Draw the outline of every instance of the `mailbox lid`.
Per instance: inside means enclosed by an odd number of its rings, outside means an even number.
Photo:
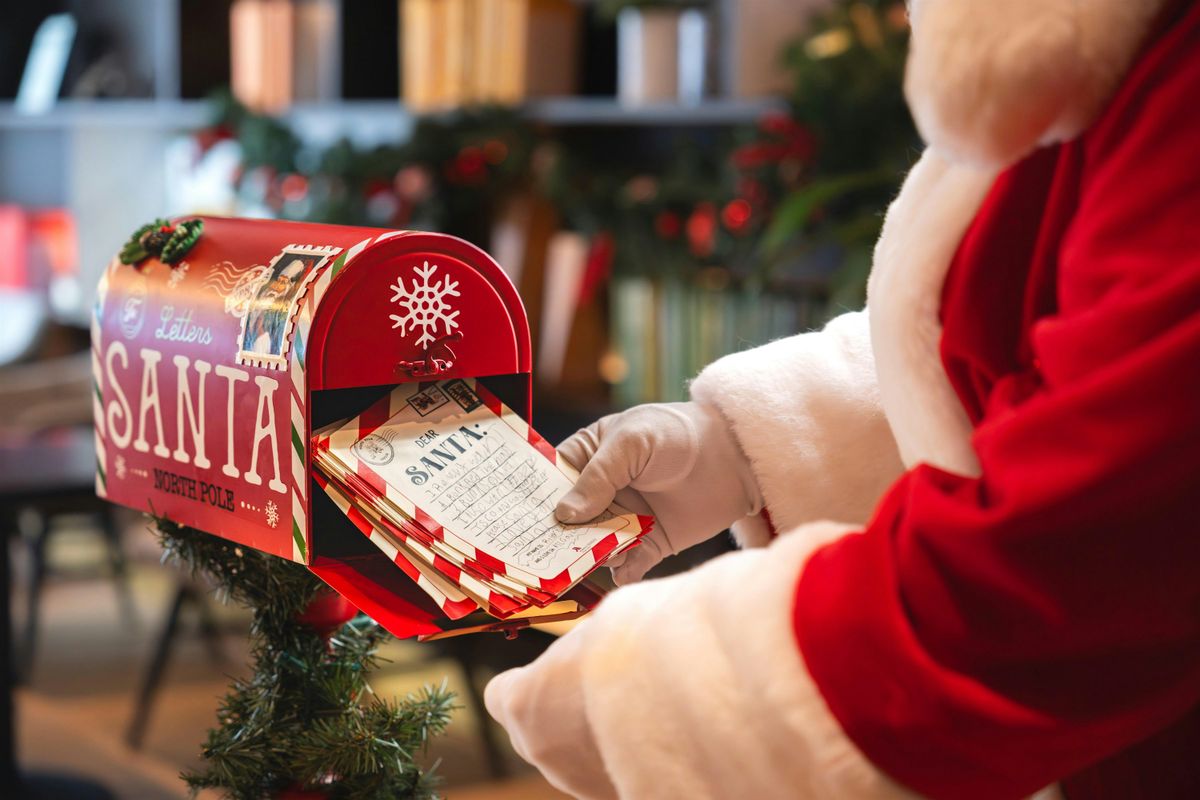
[[[509,278],[486,252],[458,238],[438,234],[408,232],[382,235],[329,270],[327,289],[318,284],[312,293],[311,336],[305,332],[305,322],[298,323],[299,340],[307,342],[308,387],[313,390],[392,384],[422,377],[420,369],[434,357],[443,370],[439,377],[503,375],[531,372],[530,337],[524,308]]]

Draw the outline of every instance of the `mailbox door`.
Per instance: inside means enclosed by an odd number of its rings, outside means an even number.
[[[443,235],[412,232],[383,238],[346,262],[344,269],[330,270],[328,289],[314,288],[316,306],[308,348],[308,378],[310,391],[391,384],[421,378],[420,369],[427,359],[436,359],[445,370],[437,377],[505,375],[530,372],[530,340],[523,304],[508,278],[488,254],[464,241]]]
[[[305,354],[309,428],[355,414],[395,383],[423,379],[427,369],[441,370],[436,377],[495,376],[497,384],[509,388],[508,402],[529,415],[530,343],[525,311],[512,284],[488,254],[461,240],[433,233],[385,234],[356,251],[317,280],[296,325],[296,352]],[[439,631],[443,615],[401,570],[360,534],[310,480],[309,564],[312,571],[399,637]]]

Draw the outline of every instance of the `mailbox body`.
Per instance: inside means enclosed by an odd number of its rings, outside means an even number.
[[[391,563],[341,517],[311,480],[309,444],[312,429],[357,413],[397,383],[421,379],[428,365],[443,369],[436,377],[482,377],[506,402],[529,418],[530,340],[524,308],[508,277],[486,253],[460,239],[438,234],[262,220],[204,218],[204,234],[175,267],[152,258],[132,267],[113,259],[101,280],[92,331],[98,494],[116,503],[151,512],[256,549],[301,562],[400,636],[437,630],[438,613]]]

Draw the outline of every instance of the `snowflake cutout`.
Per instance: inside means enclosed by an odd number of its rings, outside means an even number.
[[[265,508],[266,523],[272,528],[276,528],[279,521],[279,510],[274,501],[268,501]]]
[[[459,296],[458,282],[446,277],[436,282],[431,282],[431,278],[437,270],[438,266],[425,261],[423,267],[413,268],[419,280],[414,277],[411,290],[405,287],[403,278],[398,278],[395,284],[390,287],[395,293],[390,301],[399,305],[403,313],[389,315],[393,329],[399,328],[402,335],[421,330],[416,345],[425,346],[435,341],[439,324],[444,327],[444,335],[449,335],[459,324],[455,321],[460,312],[452,309],[446,298]]]
[[[188,262],[184,261],[173,268],[167,283],[169,289],[175,289],[184,279],[189,268]]]
[[[127,473],[127,466],[125,458],[123,455],[118,454],[114,461],[114,468],[116,475],[119,480],[125,480]]]

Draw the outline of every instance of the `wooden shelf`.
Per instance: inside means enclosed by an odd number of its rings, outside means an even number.
[[[61,101],[47,113],[27,114],[18,111],[12,102],[0,102],[0,130],[46,130],[101,127],[134,127],[160,129],[189,129],[201,127],[208,122],[211,112],[204,102],[160,101],[147,99],[139,100]]]
[[[639,105],[622,104],[614,98],[586,98],[567,97],[532,100],[526,106],[529,118],[548,124],[574,126],[686,126],[695,125],[708,126],[733,125],[753,122],[769,111],[783,108],[782,101],[774,98],[760,99],[710,99],[694,105],[685,105],[677,103],[658,103]]]
[[[529,120],[559,126],[715,126],[751,123],[769,111],[784,108],[781,99],[712,99],[696,105],[661,103],[631,106],[620,103],[614,98],[587,98],[567,97],[531,100],[522,109]],[[65,101],[43,114],[23,114],[10,102],[0,103],[0,130],[42,130],[134,126],[146,129],[184,130],[202,127],[211,120],[211,109],[205,101],[120,100],[100,101]],[[369,100],[296,104],[281,115],[306,140],[325,141],[344,136],[367,143],[404,140],[416,117],[395,100]],[[427,112],[435,117],[451,111]]]
[[[111,128],[135,127],[145,131],[173,132],[199,129],[213,122],[213,109],[207,101],[160,101],[148,100],[62,101],[46,114],[20,114],[12,102],[0,103],[0,133],[25,131],[46,132],[62,131],[69,132]],[[414,118],[395,101],[349,101],[340,103],[297,104],[281,115],[302,139],[311,144],[327,145],[344,136],[362,146],[401,142],[409,136]]]

